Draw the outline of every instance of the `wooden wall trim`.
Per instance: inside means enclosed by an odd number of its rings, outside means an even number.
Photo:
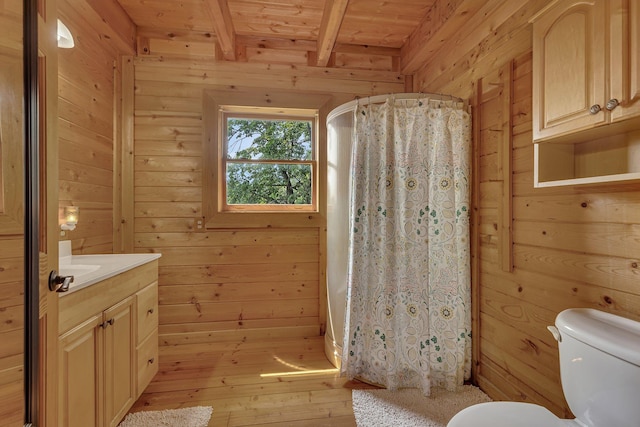
[[[501,187],[501,199],[498,219],[499,237],[499,244],[498,248],[502,271],[511,272],[513,269],[513,218],[512,195],[512,163],[513,143],[512,120],[513,76],[513,70],[514,64],[513,60],[505,64],[500,71],[500,75],[502,90],[502,140],[498,148],[498,154],[502,178]]]
[[[117,226],[120,232],[120,248],[122,252],[129,253],[134,252],[134,114],[135,78],[133,57],[127,56],[122,58],[121,83],[121,130],[119,147],[115,146],[114,151],[120,151],[120,179],[121,195],[120,213]]]
[[[471,377],[474,384],[478,384],[481,354],[480,349],[480,261],[479,257],[480,239],[480,217],[479,170],[480,166],[479,162],[480,125],[480,109],[482,94],[482,78],[476,84],[471,104],[473,133],[472,144],[472,162],[471,173],[472,177],[471,200],[471,226],[470,230],[471,236],[470,240],[471,258],[471,299],[472,321],[472,368]]]
[[[121,170],[122,166],[122,122],[126,120],[122,113],[122,56],[114,61],[113,75],[113,162],[113,174],[112,172],[113,188],[112,223],[113,233],[113,253],[122,253],[122,235],[121,231],[122,225],[122,199],[124,195],[122,189],[122,174]]]

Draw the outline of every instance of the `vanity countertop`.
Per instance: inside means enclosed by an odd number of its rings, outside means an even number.
[[[78,290],[89,286],[129,270],[153,261],[161,257],[160,253],[110,254],[84,255],[71,255],[70,241],[61,241],[59,247],[60,252],[59,261],[59,276],[74,276],[74,280],[70,285],[68,291],[58,294],[62,297]]]

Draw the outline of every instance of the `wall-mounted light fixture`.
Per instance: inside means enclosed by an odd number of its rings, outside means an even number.
[[[61,225],[61,230],[66,231],[70,231],[74,230],[78,221],[79,212],[79,208],[76,206],[66,206],[64,209],[64,221]]]
[[[66,25],[59,19],[57,21],[57,43],[59,48],[73,48],[75,44],[73,37],[70,31]]]

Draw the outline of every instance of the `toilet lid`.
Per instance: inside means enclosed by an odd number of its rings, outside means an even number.
[[[475,405],[467,408],[455,415],[447,425],[447,427],[550,427],[563,427],[580,426],[574,420],[564,420],[557,417],[547,409],[541,406],[527,403],[515,402],[490,402]]]

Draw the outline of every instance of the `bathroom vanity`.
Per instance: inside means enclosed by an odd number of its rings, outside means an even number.
[[[58,425],[70,427],[79,426],[116,426],[150,382],[158,369],[158,260],[160,254],[117,255],[90,255],[74,256],[60,264],[61,274],[72,271],[79,272],[68,292],[60,293],[59,308],[59,380]],[[85,267],[65,267],[65,262]]]

